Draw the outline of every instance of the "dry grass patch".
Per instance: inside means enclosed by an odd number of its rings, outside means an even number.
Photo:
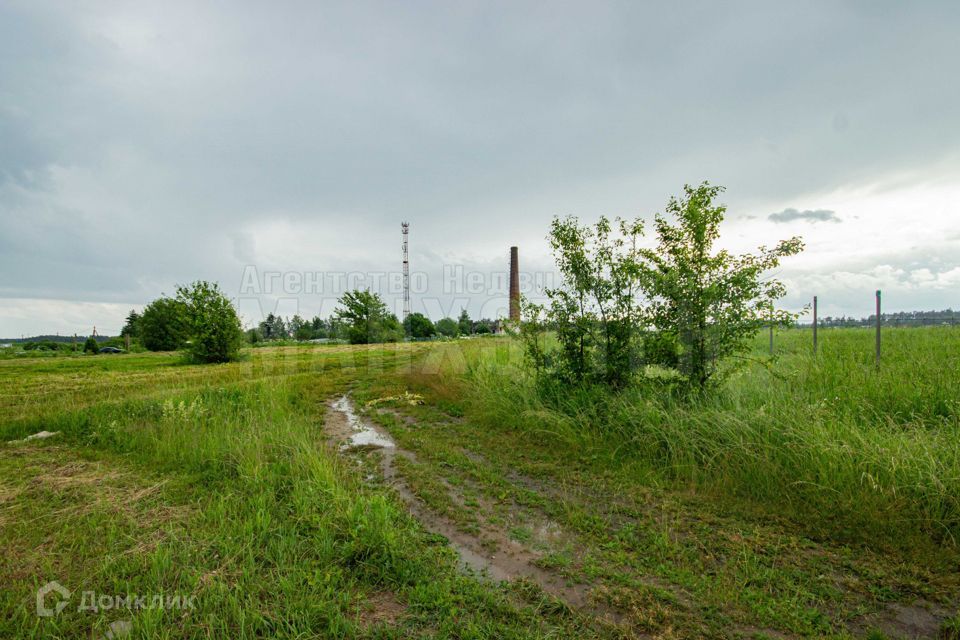
[[[80,567],[63,565],[76,563],[77,557],[68,550],[79,545],[90,544],[110,557],[147,554],[157,548],[167,537],[171,528],[181,526],[192,513],[188,506],[167,504],[162,491],[167,481],[147,477],[125,468],[118,461],[83,458],[68,448],[23,444],[0,449],[0,550],[4,556],[0,563],[0,575],[5,581],[28,580],[55,569],[71,574]],[[98,536],[108,536],[112,543],[102,547]],[[83,562],[103,563],[103,558],[87,558]]]
[[[359,613],[359,622],[361,626],[366,627],[384,626],[391,627],[396,625],[407,614],[407,606],[399,600],[397,595],[390,591],[381,591],[367,596],[361,605],[361,609]]]

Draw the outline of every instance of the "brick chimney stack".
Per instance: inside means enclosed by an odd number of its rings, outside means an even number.
[[[520,322],[520,294],[519,275],[518,252],[518,247],[514,246],[510,248],[510,277],[509,310],[509,319],[513,322]]]

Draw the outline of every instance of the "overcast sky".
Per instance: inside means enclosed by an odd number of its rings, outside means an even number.
[[[500,280],[511,244],[519,245],[523,270],[544,275],[552,270],[543,235],[555,214],[652,217],[685,184],[707,180],[727,187],[724,245],[744,250],[800,233],[808,243],[804,255],[789,259],[780,272],[792,291],[785,305],[797,309],[816,293],[826,314],[869,314],[874,289],[883,289],[888,310],[960,307],[960,2],[651,3],[468,2],[20,2],[0,1],[0,334],[118,332],[127,311],[194,279],[216,280],[238,303],[248,325],[268,311],[328,315],[338,294],[362,275],[396,305],[402,220],[409,220],[415,307],[437,319],[466,305],[472,314],[495,316],[506,304]]]

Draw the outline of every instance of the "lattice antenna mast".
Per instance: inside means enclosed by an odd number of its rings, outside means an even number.
[[[403,270],[403,318],[405,320],[410,314],[409,268],[408,238],[409,230],[409,222],[401,222],[403,242],[402,244],[403,260],[402,268]]]

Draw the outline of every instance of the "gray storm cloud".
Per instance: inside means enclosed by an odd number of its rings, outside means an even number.
[[[0,313],[0,334],[61,328],[57,314],[27,317],[50,306],[22,300],[55,300],[81,304],[141,305],[177,284],[204,277],[236,290],[245,265],[277,271],[387,271],[399,268],[399,221],[410,219],[415,268],[439,274],[450,263],[500,266],[510,245],[520,245],[523,264],[548,264],[544,233],[555,214],[652,216],[685,184],[707,180],[724,186],[731,216],[781,211],[789,202],[818,202],[810,196],[912,172],[919,185],[936,165],[943,174],[960,176],[960,122],[953,105],[960,103],[960,83],[946,82],[960,53],[960,3],[734,2],[656,6],[643,3],[342,2],[271,4],[240,0],[226,4],[192,2],[79,4],[13,0],[0,4],[0,290],[9,314]],[[435,277],[437,301],[455,307]],[[854,229],[853,211],[843,221],[831,230]],[[477,314],[485,300],[468,303]],[[872,262],[895,265],[888,255]],[[919,243],[914,255],[931,252]]]
[[[784,223],[799,220],[804,220],[808,222],[828,222],[839,223],[841,220],[834,211],[822,209],[812,210],[798,210],[794,208],[787,208],[782,211],[770,214],[767,219],[776,223]]]

